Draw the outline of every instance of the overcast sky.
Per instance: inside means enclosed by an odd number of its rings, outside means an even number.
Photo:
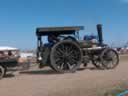
[[[119,46],[123,44],[127,41],[128,41],[128,0],[0,0],[0,46],[8,46],[17,47],[23,49],[31,49],[36,48],[36,40],[35,31],[36,27],[55,26],[65,26],[80,25],[85,26],[85,30],[81,32],[81,36],[83,36],[83,34],[96,34],[96,26],[94,26],[98,23],[103,24],[103,30],[104,42],[114,46]]]

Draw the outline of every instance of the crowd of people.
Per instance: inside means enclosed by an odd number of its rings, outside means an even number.
[[[8,53],[6,55],[4,51],[0,51],[0,59],[4,59],[11,58],[15,58],[15,55],[10,51],[6,52]]]

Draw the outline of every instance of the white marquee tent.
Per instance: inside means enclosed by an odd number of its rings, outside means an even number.
[[[20,49],[17,48],[5,46],[0,46],[0,51],[4,51],[15,50],[13,51],[18,50]]]

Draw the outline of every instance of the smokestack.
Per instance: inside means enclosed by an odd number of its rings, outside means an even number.
[[[103,44],[103,40],[102,31],[102,25],[101,24],[97,24],[97,29],[99,41],[99,44],[102,45]]]

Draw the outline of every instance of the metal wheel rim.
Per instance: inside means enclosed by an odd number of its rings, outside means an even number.
[[[4,75],[4,69],[1,65],[0,67],[0,79],[2,79]]]
[[[104,68],[103,64],[99,61],[94,61],[93,59],[92,63],[96,68],[100,69],[104,69]]]
[[[69,72],[74,72],[78,67],[81,61],[81,52],[79,48],[77,48],[75,43],[71,44],[69,43],[72,41],[68,42],[69,41],[65,42],[67,41],[63,42],[61,45],[61,43],[56,46],[55,47],[56,51],[51,53],[55,55],[52,56],[52,58],[56,59],[55,60],[52,65],[56,71],[58,71],[62,73]]]
[[[101,58],[103,66],[108,69],[112,69],[116,67],[118,65],[119,61],[119,57],[116,51],[112,49],[111,49],[104,51],[102,55],[102,60]]]

